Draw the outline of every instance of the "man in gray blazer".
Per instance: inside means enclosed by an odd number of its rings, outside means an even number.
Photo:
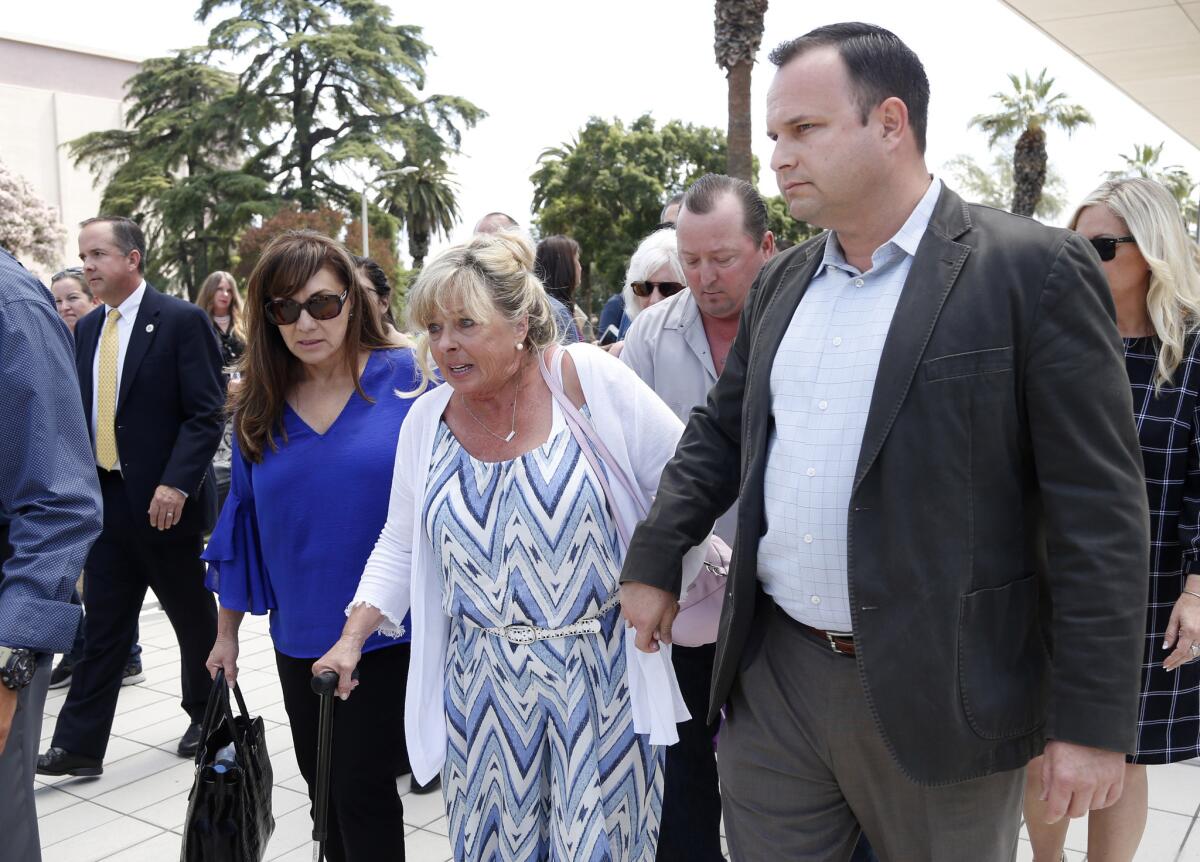
[[[737,540],[718,641],[709,716],[728,704],[719,763],[727,836],[735,859],[846,860],[862,829],[883,860],[1008,860],[1015,859],[1024,764],[1045,748],[1045,789],[1054,819],[1110,805],[1120,796],[1124,754],[1133,743],[1148,559],[1148,514],[1129,390],[1110,295],[1094,254],[1079,236],[964,201],[929,175],[924,159],[929,84],[918,58],[892,33],[870,25],[839,23],[783,44],[770,56],[778,69],[768,95],[768,130],[776,145],[771,164],[793,215],[830,231],[766,264],[746,304],[724,372],[689,424],[623,564],[622,605],[643,650],[669,642],[683,551],[703,539],[717,515],[738,498]]]

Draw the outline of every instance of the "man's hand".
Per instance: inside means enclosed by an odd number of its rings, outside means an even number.
[[[19,692],[0,685],[0,754],[3,754],[11,728],[18,701]]]
[[[1046,803],[1046,824],[1057,823],[1064,816],[1076,818],[1086,815],[1089,811],[1108,807],[1116,803],[1122,794],[1126,759],[1122,753],[1057,741],[1049,741],[1046,746],[1042,769],[1042,793],[1040,799]]]
[[[186,498],[181,492],[174,488],[160,484],[156,489],[150,504],[148,512],[151,526],[161,531],[169,529],[179,523]]]
[[[678,611],[678,602],[672,593],[655,587],[634,582],[627,582],[620,585],[620,597],[622,612],[628,626],[636,628],[636,647],[645,652],[658,652],[660,642],[670,644],[672,625]]]

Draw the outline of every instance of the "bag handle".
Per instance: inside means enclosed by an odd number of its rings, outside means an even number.
[[[210,735],[223,721],[227,723],[235,750],[238,749],[237,729],[229,698],[229,687],[225,682],[224,668],[218,668],[210,693],[201,725],[201,744],[196,748],[195,765],[199,767],[206,752],[206,742]],[[248,709],[239,686],[235,683],[232,688],[242,716],[249,722]]]
[[[539,361],[539,368],[550,391],[562,410],[568,426],[601,484],[623,542],[627,548],[631,540],[634,526],[626,523],[615,503],[608,477],[610,473],[621,483],[625,491],[635,503],[642,518],[647,512],[639,490],[622,469],[592,425],[566,394],[559,380],[551,374],[545,362]],[[556,358],[557,369],[560,375],[563,352],[555,346],[556,355],[547,359]]]

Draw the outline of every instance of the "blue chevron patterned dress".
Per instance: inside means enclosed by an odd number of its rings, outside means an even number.
[[[482,630],[519,622],[556,628],[593,615],[618,587],[618,540],[601,488],[555,405],[553,426],[547,443],[510,462],[482,462],[468,455],[444,423],[439,429],[423,511],[423,521],[444,573],[443,610],[452,619],[445,694],[448,742],[443,781],[455,860],[613,860],[654,860],[659,830],[664,750],[635,735],[626,677],[623,625],[616,606],[603,615],[602,632],[516,645]]]

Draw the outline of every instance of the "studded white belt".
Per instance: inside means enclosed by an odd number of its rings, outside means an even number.
[[[564,637],[587,634],[599,634],[602,628],[600,618],[619,603],[619,593],[615,593],[602,604],[595,615],[558,628],[547,628],[526,624],[512,624],[504,626],[489,627],[482,629],[488,634],[504,638],[513,644],[528,645],[539,641]]]

